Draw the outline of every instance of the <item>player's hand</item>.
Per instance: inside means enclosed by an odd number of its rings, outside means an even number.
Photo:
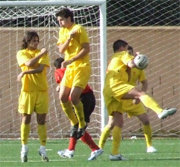
[[[22,72],[17,76],[17,80],[19,83],[24,75],[24,72]]]
[[[74,38],[75,37],[75,33],[76,35],[78,31],[79,30],[75,29],[71,31],[69,35],[70,35],[70,38]]]
[[[42,48],[40,54],[45,55],[43,54],[47,54],[47,49],[46,48]]]
[[[65,67],[73,62],[72,60],[66,60],[68,61],[63,61],[61,65],[62,67],[63,68],[67,68]]]
[[[133,104],[139,104],[140,103],[140,99],[133,99]]]
[[[60,90],[60,86],[59,84],[56,88],[56,91],[59,92]]]

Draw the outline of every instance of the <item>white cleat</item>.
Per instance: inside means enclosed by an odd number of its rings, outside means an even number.
[[[73,158],[74,154],[74,150],[71,150],[67,149],[65,150],[59,150],[57,153],[60,157],[65,158]]]
[[[44,146],[40,146],[39,153],[39,154],[41,157],[43,161],[49,162],[49,160],[47,156],[46,150]]]
[[[28,153],[28,149],[27,145],[23,145],[25,146],[22,146],[21,151],[21,162],[23,163],[28,161],[28,156],[27,158]]]
[[[148,147],[147,148],[147,153],[153,153],[157,152],[157,149],[156,149],[152,146]]]
[[[119,154],[115,155],[110,155],[109,158],[111,161],[115,161],[128,160],[121,155]]]
[[[96,150],[92,152],[91,153],[90,157],[88,158],[89,162],[90,160],[94,160],[104,152],[102,149],[97,149],[99,150]]]
[[[158,115],[158,116],[160,119],[164,119],[171,115],[175,114],[177,110],[176,108],[167,108],[169,109],[165,109],[159,114]]]

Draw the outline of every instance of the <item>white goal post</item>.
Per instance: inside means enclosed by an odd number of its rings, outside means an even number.
[[[78,12],[79,8],[85,12],[80,15],[80,21],[84,22],[83,17],[87,14],[91,15],[91,10],[93,10],[93,7],[98,7],[98,9],[95,8],[95,14],[91,16],[95,20],[91,20],[90,16],[85,20],[85,26],[88,30],[89,35],[92,42],[92,55],[97,55],[98,58],[90,61],[93,65],[95,64],[97,65],[91,68],[95,68],[93,69],[91,78],[97,75],[93,72],[98,72],[99,84],[97,87],[97,79],[91,79],[90,83],[96,95],[98,100],[94,117],[98,117],[92,120],[92,125],[94,120],[97,119],[95,125],[96,129],[94,135],[97,136],[99,135],[100,131],[105,125],[105,107],[102,93],[107,61],[106,48],[106,0],[65,0],[57,1],[48,0],[43,1],[0,1],[1,14],[0,12],[2,24],[4,24],[0,29],[0,36],[6,41],[2,43],[11,43],[3,46],[1,42],[0,50],[6,52],[2,54],[8,54],[8,60],[5,60],[1,56],[1,60],[6,62],[7,61],[9,70],[15,66],[16,69],[12,69],[14,74],[10,73],[10,80],[5,81],[15,86],[15,90],[10,85],[10,89],[6,95],[8,97],[3,97],[2,106],[7,106],[6,102],[8,103],[7,99],[11,99],[15,102],[8,107],[2,107],[2,112],[0,112],[0,117],[10,120],[12,119],[12,123],[6,120],[0,121],[0,137],[17,137],[19,134],[19,127],[20,121],[18,117],[17,108],[17,100],[19,93],[20,88],[20,84],[14,85],[14,79],[18,74],[19,70],[15,61],[15,54],[18,49],[25,31],[30,29],[34,29],[40,33],[43,39],[43,44],[47,45],[46,42],[52,38],[54,38],[56,42],[58,35],[58,31],[59,27],[54,18],[50,20],[52,14],[55,18],[55,13],[58,9],[58,7],[66,6],[71,8]],[[54,91],[50,97],[52,103],[49,105],[53,106],[53,107],[54,113],[50,113],[47,115],[54,115],[51,121],[49,117],[46,123],[50,123],[54,118],[58,120],[58,117],[62,117],[61,119],[65,120],[63,114],[58,114],[60,105],[55,96]],[[56,128],[53,124],[49,126],[54,128],[48,133],[57,133],[57,135],[50,135],[53,137],[62,137],[68,135],[67,128],[69,131],[69,123],[66,127],[65,134],[60,128],[65,126],[60,121],[56,123],[58,128]],[[42,10],[47,18],[44,18],[44,26],[42,26],[40,21],[35,19],[31,19],[30,17],[43,17],[38,13],[42,14],[38,10]],[[51,84],[51,89],[54,88],[54,81],[51,81],[54,69],[51,67],[49,76],[48,77]],[[49,44],[48,49],[52,50],[52,48],[57,44],[50,41]],[[41,27],[33,27],[33,21],[37,22]],[[51,25],[46,26],[46,19],[48,20],[48,24],[54,23],[55,27],[51,27]],[[56,58],[59,57],[57,51],[51,52],[51,56],[52,55],[56,54]],[[11,55],[13,55],[13,64],[8,63],[11,59]],[[12,51],[11,41],[15,41],[14,46]],[[2,87],[4,90],[5,88],[4,82],[0,82],[0,85],[4,85]],[[51,64],[53,67],[53,62],[55,57],[51,58]],[[31,135],[35,136],[34,130],[31,130]],[[11,126],[12,130],[7,130],[6,127],[8,127]],[[14,99],[13,93],[16,91],[15,100]],[[5,76],[1,76],[1,80],[4,80]],[[7,23],[8,18],[12,23]],[[50,34],[44,34],[48,30]],[[32,11],[35,9],[32,9],[37,7],[36,11]],[[94,48],[98,49],[95,53]],[[98,22],[96,23],[90,23],[88,22]],[[90,11],[87,8],[89,5]],[[34,124],[32,129],[35,129]],[[91,84],[92,81],[95,85]],[[12,109],[12,112],[8,111]],[[49,37],[47,41],[47,36]]]

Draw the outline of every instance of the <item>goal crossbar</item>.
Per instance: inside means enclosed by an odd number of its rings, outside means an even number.
[[[81,5],[79,6],[88,5],[101,5],[107,2],[105,1],[107,0],[63,0],[59,1],[55,0],[48,0],[44,1],[6,1],[2,2],[1,0],[0,5],[1,6],[37,6],[41,5],[39,6],[54,5]]]

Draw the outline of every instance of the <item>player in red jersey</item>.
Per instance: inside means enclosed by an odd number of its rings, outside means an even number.
[[[103,153],[103,150],[98,147],[95,143],[90,135],[86,130],[85,133],[82,137],[77,135],[79,134],[77,133],[78,129],[78,124],[74,126],[72,126],[71,131],[68,149],[58,151],[58,155],[64,158],[72,158],[74,155],[75,148],[78,138],[79,138],[86,144],[87,144],[92,151],[90,157],[87,159],[90,160],[95,160],[97,156],[98,156]],[[85,121],[87,125],[90,121],[90,116],[94,110],[95,106],[95,97],[93,91],[88,84],[85,89],[83,91],[80,97],[81,101],[83,104]],[[57,89],[55,90],[59,92],[60,88],[60,84],[65,72],[66,68],[61,68],[61,64],[64,60],[62,57],[58,58],[54,61],[54,65],[56,68],[55,73],[55,77],[56,83],[58,83]],[[70,98],[69,100],[71,100]]]

